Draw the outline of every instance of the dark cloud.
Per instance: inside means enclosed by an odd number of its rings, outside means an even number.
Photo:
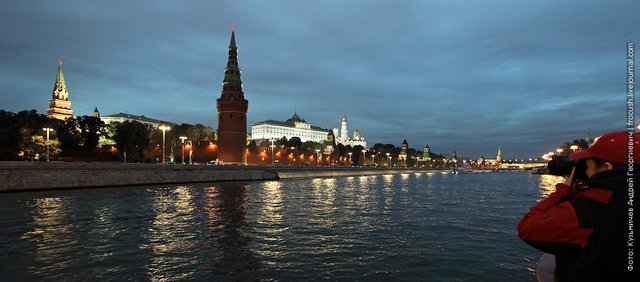
[[[503,1],[319,1],[112,1],[97,3],[85,1],[11,1],[0,8],[0,29],[3,39],[0,49],[0,103],[4,109],[15,111],[34,108],[45,112],[56,72],[56,59],[61,56],[75,114],[89,114],[96,105],[103,114],[126,112],[179,122],[202,123],[216,127],[215,100],[219,95],[231,23],[236,22],[239,56],[246,96],[250,102],[248,123],[269,119],[286,119],[296,110],[305,120],[326,128],[337,126],[342,114],[348,114],[350,129],[359,128],[371,144],[378,142],[400,144],[405,137],[415,149],[428,144],[437,152],[449,153],[455,149],[462,156],[493,156],[500,145],[507,158],[539,156],[563,142],[584,136],[588,130],[594,135],[624,128],[624,43],[640,39],[637,1],[614,1],[586,4],[580,1]]]

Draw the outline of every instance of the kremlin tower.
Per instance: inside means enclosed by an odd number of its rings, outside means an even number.
[[[235,41],[234,28],[232,25],[232,31],[230,43],[228,50],[228,62],[224,72],[223,86],[220,98],[216,99],[216,103],[218,114],[218,159],[222,161],[226,164],[235,164],[246,165],[246,153],[247,135],[246,116],[248,109],[248,101],[244,98],[244,94],[242,90],[241,71],[238,65],[237,52],[238,52]]]
[[[63,120],[74,116],[72,114],[71,104],[68,98],[68,93],[63,73],[61,66],[62,62],[59,58],[58,61],[59,66],[53,91],[52,92],[52,98],[49,103],[49,107],[47,111],[47,117],[52,118]]]

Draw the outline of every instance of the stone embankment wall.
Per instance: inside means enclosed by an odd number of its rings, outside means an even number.
[[[281,167],[259,166],[207,166],[140,164],[102,163],[89,163],[75,162],[71,163],[53,162],[49,163],[39,162],[0,162],[0,192],[15,191],[102,187],[142,185],[171,184],[205,182],[270,180],[317,177],[332,177],[407,173],[422,172],[426,170],[406,169],[388,169],[337,167],[328,168],[324,167]]]
[[[274,170],[266,170],[255,167],[231,166],[195,166],[144,164],[98,163],[83,163],[77,162],[69,163],[0,162],[0,191],[35,190],[44,189],[101,187],[184,183],[253,180],[274,180],[278,178]]]

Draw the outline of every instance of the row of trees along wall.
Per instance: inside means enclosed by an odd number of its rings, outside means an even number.
[[[123,161],[126,152],[128,162],[155,162],[162,157],[162,131],[139,122],[125,122],[106,125],[98,118],[90,116],[80,116],[63,120],[51,119],[42,114],[38,114],[36,110],[24,111],[16,113],[0,110],[0,160],[7,161],[31,161],[44,160],[47,145],[45,128],[51,128],[48,145],[51,159],[65,161]],[[214,133],[212,129],[200,124],[193,125],[183,124],[172,126],[172,130],[165,132],[167,156],[173,155],[181,158],[182,142],[178,137],[187,136],[187,140],[185,153],[191,151],[195,161],[211,160],[216,158],[216,147],[214,143]]]

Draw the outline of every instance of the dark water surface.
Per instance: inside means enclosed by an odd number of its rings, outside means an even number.
[[[0,194],[0,276],[2,280],[233,280],[279,280],[283,281],[322,280],[533,281],[533,269],[541,253],[518,240],[516,227],[520,218],[537,200],[551,192],[559,178],[519,172],[449,174],[435,173],[329,178],[258,182],[244,182],[94,189]]]

